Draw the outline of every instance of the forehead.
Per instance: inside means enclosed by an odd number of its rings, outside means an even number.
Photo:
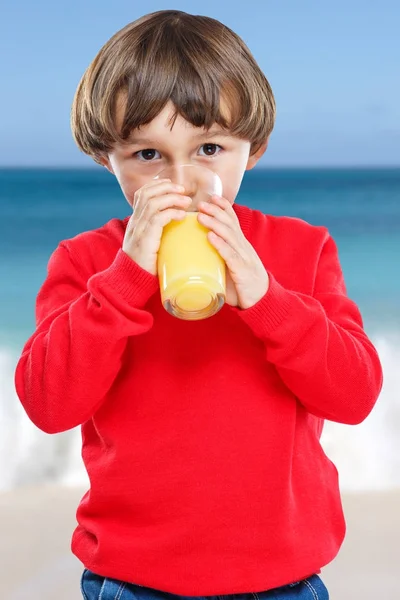
[[[179,114],[174,118],[176,112],[176,108],[172,101],[169,101],[157,116],[153,120],[137,129],[130,132],[130,139],[137,137],[145,132],[147,137],[152,134],[160,136],[170,134],[175,128],[175,132],[184,133],[188,135],[197,135],[199,136],[207,131],[204,127],[196,127],[186,120]],[[119,132],[121,131],[124,119],[126,106],[126,96],[120,94],[117,100],[116,107],[115,123]],[[230,115],[230,110],[226,101],[221,96],[220,106],[220,110],[223,116],[229,123]],[[223,132],[226,136],[229,132],[224,130],[215,122],[209,131],[212,132]]]

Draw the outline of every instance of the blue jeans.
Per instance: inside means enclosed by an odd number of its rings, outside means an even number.
[[[195,597],[176,595],[146,587],[100,576],[85,568],[81,580],[81,589],[84,600],[210,600],[329,600],[328,590],[318,575],[314,575],[304,580],[267,591],[255,593],[247,593],[228,595]]]

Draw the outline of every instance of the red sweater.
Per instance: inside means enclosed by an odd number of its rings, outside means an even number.
[[[90,490],[84,495],[77,512],[78,525],[72,537],[72,551],[87,567],[98,574],[181,595],[213,595],[263,591],[298,580],[318,571],[335,557],[343,541],[345,529],[336,468],[321,449],[320,438],[324,419],[350,424],[363,422],[372,409],[382,387],[382,372],[377,353],[364,331],[358,307],[347,297],[336,246],[325,227],[317,227],[295,218],[269,216],[236,204],[235,209],[244,232],[260,256],[270,276],[270,289],[254,307],[243,311],[226,305],[216,316],[200,322],[181,321],[169,315],[161,306],[157,278],[144,271],[120,249],[128,219],[113,219],[100,228],[61,242],[49,260],[47,277],[37,297],[37,328],[26,344],[15,371],[16,391],[30,419],[44,432],[57,433],[82,424],[83,457],[90,479]]]

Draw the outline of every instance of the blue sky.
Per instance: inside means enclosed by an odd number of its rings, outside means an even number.
[[[400,165],[400,44],[398,30],[400,20],[400,2],[396,0],[361,0],[326,2],[314,0],[254,0],[250,3],[227,0],[186,0],[137,2],[124,0],[105,0],[33,1],[5,0],[0,9],[0,61],[1,83],[0,106],[0,166],[92,166],[92,160],[80,153],[74,144],[69,127],[70,106],[79,79],[100,48],[116,31],[145,13],[172,8],[217,18],[236,31],[247,43],[271,84],[277,101],[278,113],[276,126],[262,164],[271,166],[334,165]]]

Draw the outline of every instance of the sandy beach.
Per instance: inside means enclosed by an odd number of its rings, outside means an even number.
[[[80,499],[86,490],[79,488],[49,487],[23,488],[0,495],[0,541],[2,598],[9,600],[82,600],[79,583],[83,565],[70,552],[70,538],[75,525],[75,512]],[[344,494],[343,499],[348,531],[345,542],[337,559],[323,570],[322,576],[330,591],[331,600],[395,600],[399,597],[397,572],[400,555],[398,541],[400,534],[400,495],[400,491],[353,494]]]

